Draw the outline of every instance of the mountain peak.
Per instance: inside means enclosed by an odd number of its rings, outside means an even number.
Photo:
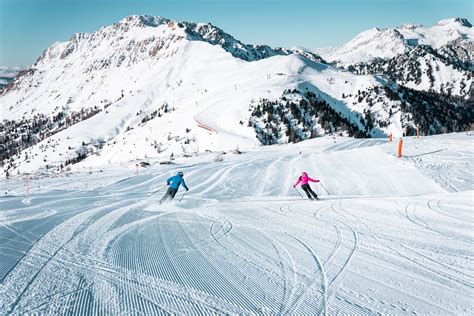
[[[163,18],[159,16],[141,15],[131,15],[124,18],[117,23],[122,24],[136,25],[143,26],[156,27],[163,24],[168,23],[170,20]]]
[[[401,25],[397,28],[410,30],[414,29],[419,28],[424,26],[422,24],[412,23],[406,23]]]
[[[472,27],[472,24],[465,18],[455,17],[453,18],[449,18],[438,21],[436,25],[441,26],[449,25],[454,24],[458,24],[458,25],[470,28]]]
[[[429,27],[414,23],[404,24],[394,28],[372,28],[362,32],[357,35],[350,41],[338,47],[322,50],[317,50],[326,61],[344,65],[361,63],[371,61],[378,58],[384,59],[391,58],[397,55],[405,53],[415,47],[421,45],[426,45],[438,49],[448,44],[458,40],[465,40],[470,43],[474,38],[474,33],[471,23],[465,18],[455,17],[441,20],[434,25]]]

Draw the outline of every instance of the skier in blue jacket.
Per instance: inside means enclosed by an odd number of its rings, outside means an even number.
[[[171,177],[167,179],[167,184],[169,187],[167,191],[160,201],[160,204],[164,202],[169,199],[174,199],[180,185],[181,185],[187,190],[185,191],[189,191],[189,188],[187,187],[183,177],[183,172],[178,172],[176,176]]]

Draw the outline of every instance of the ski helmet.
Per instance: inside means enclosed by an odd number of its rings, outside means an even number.
[[[184,174],[182,173],[184,172],[179,171],[181,172],[178,172],[178,176],[179,174],[182,178]]]

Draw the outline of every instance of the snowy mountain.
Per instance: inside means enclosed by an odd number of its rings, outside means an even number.
[[[433,91],[444,94],[458,96],[465,98],[473,97],[473,81],[472,64],[466,64],[462,60],[455,57],[448,59],[445,55],[429,46],[416,46],[411,50],[390,59],[377,59],[367,63],[360,63],[348,66],[347,69],[355,73],[362,74],[380,74],[385,76],[402,86],[422,91]],[[454,52],[445,46],[442,46],[449,52]]]
[[[135,161],[153,158],[168,160],[209,150],[216,151],[253,148],[261,144],[294,142],[333,133],[344,135],[381,137],[391,133],[395,136],[413,132],[416,124],[424,124],[428,117],[420,117],[418,100],[430,100],[431,96],[417,96],[409,91],[398,91],[397,85],[385,76],[350,72],[327,64],[317,55],[298,48],[288,49],[244,44],[213,25],[182,22],[148,16],[130,16],[110,26],[104,27],[92,33],[76,33],[68,42],[56,43],[47,48],[34,64],[18,76],[0,95],[0,107],[5,119],[0,126],[2,172],[11,174],[48,169],[60,170],[71,164],[89,166]],[[439,106],[451,109],[453,103],[459,108],[455,111],[428,111],[432,124],[424,125],[427,134],[467,130],[472,119],[468,105],[456,103],[448,97]],[[266,117],[256,116],[256,107]],[[442,123],[452,119],[456,124]]]
[[[395,28],[385,28],[387,29],[374,28],[363,32],[347,43],[339,47],[314,50],[329,62],[335,62],[342,65],[347,65],[365,62],[369,62],[375,59],[388,59],[407,52],[416,46],[425,45],[437,49],[455,42],[459,45],[467,44],[472,42],[474,38],[474,31],[471,25],[467,19],[459,18],[443,19],[433,26],[427,27],[417,24],[405,24]]]
[[[418,45],[394,57],[351,65],[347,70],[299,47],[290,49],[245,44],[211,24],[188,23],[147,16],[132,16],[92,33],[77,33],[68,42],[51,44],[33,65],[23,70],[0,92],[0,243],[0,315],[124,314],[241,315],[470,315],[474,309],[473,294],[474,270],[472,198],[474,193],[472,132],[449,133],[469,130],[474,124],[473,100],[463,95],[470,81],[458,81],[472,73],[470,52],[459,44],[448,46]],[[190,192],[180,189],[173,202],[160,203],[169,177],[183,171]],[[303,184],[292,186],[304,171],[317,181],[310,183],[319,200],[305,198]],[[439,83],[437,75],[451,78],[453,84]],[[400,136],[403,140],[403,155],[398,154]],[[412,136],[418,131],[427,137]],[[396,138],[388,142],[389,132]]]
[[[23,69],[24,68],[20,66],[12,67],[0,66],[0,91],[18,75]]]
[[[398,84],[421,91],[434,91],[440,93],[462,97],[468,99],[473,95],[472,77],[474,54],[473,42],[474,36],[474,30],[468,20],[460,18],[440,20],[436,25],[430,27],[414,24],[406,24],[396,28],[379,29],[375,28],[361,33],[352,40],[340,47],[315,50],[328,61],[356,73],[373,74],[380,74],[389,78]]]

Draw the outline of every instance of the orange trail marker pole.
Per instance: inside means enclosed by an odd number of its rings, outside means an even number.
[[[419,129],[417,126],[416,131],[416,137],[419,138]]]
[[[400,138],[398,146],[398,158],[401,158],[402,156],[402,152],[403,140],[404,139]]]
[[[390,131],[389,138],[389,142],[392,142],[392,134]]]

